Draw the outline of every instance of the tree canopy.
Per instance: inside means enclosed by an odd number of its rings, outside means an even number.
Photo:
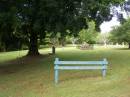
[[[110,37],[111,41],[116,42],[120,42],[118,43],[125,42],[129,44],[129,49],[130,47],[130,19],[127,20],[127,21],[120,26],[116,27],[114,27],[114,28],[111,32],[111,36]]]
[[[10,39],[11,36],[16,38],[15,42],[17,39],[22,40],[21,43],[25,42],[28,47],[29,51],[28,54],[31,55],[37,55],[39,54],[38,49],[39,43],[38,45],[38,40],[41,40],[45,38],[46,34],[46,32],[50,33],[54,33],[56,35],[57,31],[61,33],[62,38],[68,34],[67,32],[66,30],[68,30],[72,33],[68,33],[74,35],[74,36],[78,35],[78,32],[83,28],[87,28],[86,19],[86,17],[88,21],[92,20],[96,23],[95,27],[96,25],[97,30],[99,30],[99,25],[105,20],[109,20],[111,19],[110,8],[111,5],[118,4],[124,1],[124,0],[73,0],[13,0],[1,0],[0,3],[0,35],[1,37],[5,36],[4,38],[5,40]],[[3,39],[1,38],[0,38],[2,42]]]
[[[88,28],[86,29],[82,29],[79,33],[79,37],[83,44],[83,42],[85,42],[89,44],[93,44],[96,43],[96,38],[98,34],[96,31],[95,26],[95,22],[91,21],[89,22],[88,23]]]

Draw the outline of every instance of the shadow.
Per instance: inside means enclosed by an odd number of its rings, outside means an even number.
[[[130,50],[129,48],[112,48],[115,50]]]
[[[59,77],[59,82],[61,83],[66,81],[75,80],[82,80],[91,79],[95,79],[102,78],[102,74],[98,72],[99,73],[94,73],[93,75],[92,71],[90,74],[90,71],[87,75],[87,73],[83,74],[82,73],[74,74],[71,75],[70,73],[70,76],[66,76],[66,77],[60,79]]]
[[[50,55],[46,54],[48,55],[44,55],[32,56],[25,56],[12,60],[0,63],[0,75],[2,75],[16,73],[26,68],[28,68],[38,66],[38,62],[40,64],[39,62],[41,62],[41,60],[45,60],[45,59],[50,57],[51,59],[53,55]]]

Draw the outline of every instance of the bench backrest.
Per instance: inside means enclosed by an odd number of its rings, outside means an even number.
[[[72,65],[76,65],[81,64],[86,65],[90,64],[88,65],[107,65],[108,63],[106,59],[105,58],[101,61],[60,61],[59,58],[55,58],[55,60],[54,64],[57,65],[67,65],[71,64]]]

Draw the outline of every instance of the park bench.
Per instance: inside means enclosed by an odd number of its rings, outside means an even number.
[[[105,58],[101,61],[60,61],[59,58],[55,58],[54,67],[54,77],[55,83],[58,83],[59,74],[59,70],[92,70],[101,69],[102,71],[102,76],[105,77],[106,75],[107,64],[108,64],[107,60]]]

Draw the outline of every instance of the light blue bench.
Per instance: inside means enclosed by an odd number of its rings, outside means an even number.
[[[101,61],[60,61],[59,58],[55,58],[54,67],[54,77],[55,83],[58,83],[59,74],[59,70],[92,70],[101,69],[102,71],[102,76],[105,77],[106,75],[107,65],[108,63],[106,59],[105,58]]]

